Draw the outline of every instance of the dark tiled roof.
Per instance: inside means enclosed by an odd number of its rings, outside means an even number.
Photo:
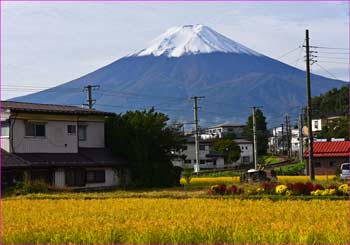
[[[29,112],[44,113],[63,114],[86,115],[113,115],[114,113],[99,111],[97,110],[84,108],[76,106],[62,105],[48,104],[28,103],[24,102],[6,101],[1,101],[1,108],[6,109],[10,109],[11,111],[18,112]]]
[[[314,142],[313,145],[314,154],[312,155],[315,157],[350,157],[350,141],[341,141],[337,142]],[[306,149],[305,154],[305,156],[309,156],[308,149]]]
[[[78,153],[16,153],[16,157],[17,156],[21,158],[30,163],[30,167],[63,167],[88,166],[92,167],[107,166],[124,166],[128,164],[126,160],[112,155],[111,151],[105,148],[80,148]]]
[[[1,167],[3,168],[20,167],[28,167],[29,165],[30,164],[20,157],[19,157],[14,154],[9,153],[6,151],[2,149],[1,150]]]

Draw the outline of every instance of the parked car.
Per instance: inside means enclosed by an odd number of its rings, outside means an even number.
[[[350,163],[343,163],[342,165],[341,163],[340,170],[340,178],[343,180],[350,179]]]

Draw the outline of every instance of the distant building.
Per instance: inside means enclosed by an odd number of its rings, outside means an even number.
[[[339,169],[340,165],[346,162],[350,162],[350,141],[338,141],[334,142],[314,142],[313,147],[314,154],[313,155],[314,159],[315,173],[320,175],[325,174],[335,174],[337,169]],[[309,157],[308,148],[305,152],[305,157]]]
[[[237,137],[235,138],[243,138],[243,135],[244,129],[246,125],[243,124],[230,122],[231,123],[226,123],[220,124],[213,126],[207,128],[202,136],[203,139],[216,138],[221,138],[225,135],[232,133]]]
[[[322,115],[317,117],[313,117],[312,120],[312,131],[316,133],[322,131],[322,129],[330,123],[341,118],[344,115],[337,113],[331,113],[333,114]]]
[[[224,159],[225,157],[223,154],[216,152],[212,149],[213,139],[209,139],[205,140],[201,139],[200,142],[199,149],[200,169],[209,169],[229,167],[233,167],[238,166],[244,164],[250,164],[253,159],[253,147],[252,142],[244,139],[238,139],[234,140],[237,144],[241,150],[241,155],[239,159],[235,162],[231,163],[225,163]],[[193,168],[196,162],[195,149],[195,144],[194,137],[190,135],[187,139],[186,149],[181,153],[184,157],[184,159],[180,159],[173,160],[173,165],[185,168]]]
[[[284,128],[283,131],[283,135],[282,132],[282,127],[277,127],[272,129],[272,135],[269,139],[268,143],[270,152],[273,153],[282,154],[284,150],[285,154],[286,153],[288,146],[287,137],[287,133]],[[300,147],[300,141],[299,143],[300,137],[300,133],[298,128],[294,128],[292,129],[291,130],[290,145],[291,147],[292,155],[297,155],[298,152]]]

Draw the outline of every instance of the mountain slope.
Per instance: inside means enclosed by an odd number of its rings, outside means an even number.
[[[134,54],[127,56],[82,77],[51,89],[14,99],[20,101],[47,103],[82,104],[86,98],[85,94],[81,92],[82,88],[89,84],[96,84],[101,86],[100,90],[94,92],[94,96],[97,100],[95,108],[118,112],[155,106],[156,109],[165,112],[173,119],[192,121],[193,113],[190,97],[196,95],[207,96],[199,102],[202,109],[198,113],[204,124],[233,120],[244,122],[250,112],[250,106],[256,105],[263,106],[263,110],[271,122],[279,122],[287,111],[292,114],[299,113],[301,105],[305,104],[305,72],[258,53],[221,35],[207,27],[200,25],[173,28],[153,41],[150,46]],[[346,83],[316,75],[311,75],[312,93],[318,95],[334,87],[340,87]]]

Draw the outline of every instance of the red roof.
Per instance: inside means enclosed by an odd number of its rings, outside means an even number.
[[[314,157],[350,157],[350,141],[341,141],[337,142],[314,142],[313,145]],[[306,158],[309,154],[308,153],[308,149],[306,149],[305,154]]]

